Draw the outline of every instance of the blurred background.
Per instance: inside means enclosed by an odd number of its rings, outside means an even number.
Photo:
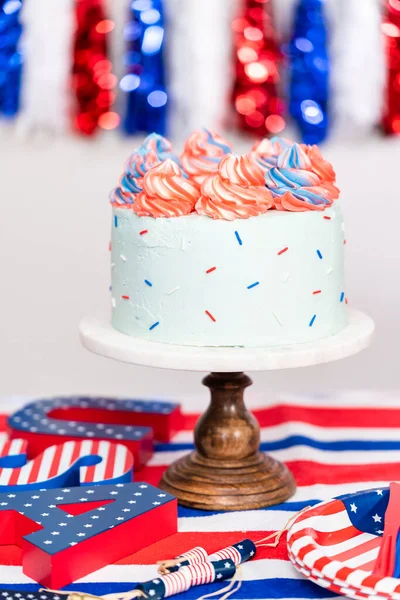
[[[398,278],[400,261],[400,197],[398,180],[400,167],[400,23],[400,0],[33,0],[0,0],[0,148],[1,154],[0,293],[0,395],[44,395],[78,393],[164,397],[183,400],[205,395],[197,373],[162,371],[122,364],[88,353],[79,344],[78,323],[82,316],[110,312],[108,243],[110,227],[109,191],[117,184],[125,160],[151,130],[170,137],[178,154],[184,140],[192,130],[205,126],[224,135],[239,153],[248,152],[256,140],[277,135],[319,145],[336,170],[346,222],[346,293],[350,305],[369,313],[376,322],[376,335],[371,349],[338,363],[297,370],[254,374],[253,397],[262,399],[286,391],[326,393],[346,389],[395,389],[399,387],[398,348],[400,289]]]

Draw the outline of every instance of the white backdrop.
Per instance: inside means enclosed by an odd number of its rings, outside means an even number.
[[[78,393],[159,396],[178,399],[206,393],[199,384],[200,374],[157,370],[121,364],[90,354],[80,346],[77,327],[81,317],[109,306],[109,261],[108,249],[110,214],[107,198],[109,189],[115,185],[125,158],[134,149],[134,142],[113,134],[91,141],[72,138],[24,142],[5,132],[1,140],[0,300],[0,394],[41,394]],[[400,388],[400,366],[398,346],[400,323],[400,140],[369,137],[349,142],[333,142],[324,147],[324,153],[333,162],[341,189],[347,232],[347,295],[352,305],[369,313],[375,319],[377,331],[372,347],[359,355],[333,364],[297,370],[254,374],[253,396],[274,395],[278,390],[297,391],[328,391],[346,388]]]

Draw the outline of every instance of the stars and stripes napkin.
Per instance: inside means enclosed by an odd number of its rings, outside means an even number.
[[[282,396],[279,400],[254,410],[261,426],[262,449],[287,464],[295,476],[298,486],[296,493],[288,502],[271,508],[235,513],[205,512],[179,507],[179,533],[141,551],[114,565],[108,566],[84,578],[70,587],[98,595],[132,589],[138,581],[145,581],[155,577],[156,561],[174,557],[198,545],[202,546],[211,553],[247,537],[255,541],[285,526],[288,520],[304,507],[338,496],[370,488],[386,487],[392,480],[400,480],[400,395],[377,392],[349,392],[333,395]],[[337,597],[302,577],[289,562],[286,546],[286,538],[283,536],[278,548],[260,548],[255,559],[243,565],[241,570],[243,581],[242,588],[233,596],[239,600],[256,599],[322,599]],[[146,467],[138,473],[136,479],[157,485],[163,471],[169,464],[192,448],[192,431],[197,415],[192,414],[185,417],[185,429],[176,435],[171,443],[159,444],[153,457]],[[22,573],[19,549],[11,547],[0,549],[0,587],[17,592],[38,590],[37,586]],[[192,588],[180,596],[184,600],[195,599],[201,595],[215,590],[217,583],[199,588]],[[372,527],[376,529],[380,522],[372,520]]]

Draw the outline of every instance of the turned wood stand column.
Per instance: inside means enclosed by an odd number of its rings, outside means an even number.
[[[211,390],[211,403],[196,425],[194,435],[195,451],[170,465],[161,479],[160,487],[178,498],[180,504],[194,508],[208,510],[242,510],[259,508],[283,502],[295,492],[295,484],[292,474],[283,464],[260,452],[260,430],[258,422],[246,408],[243,399],[244,389],[252,383],[251,379],[243,373],[212,373],[204,378],[203,383]]]

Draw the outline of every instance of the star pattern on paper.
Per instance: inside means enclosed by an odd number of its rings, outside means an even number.
[[[356,507],[355,503],[352,503],[350,506],[351,512],[352,512],[356,513],[357,511],[357,505]]]
[[[379,522],[379,524],[382,520],[382,517],[377,514],[376,514],[372,517],[374,521],[375,522]]]

